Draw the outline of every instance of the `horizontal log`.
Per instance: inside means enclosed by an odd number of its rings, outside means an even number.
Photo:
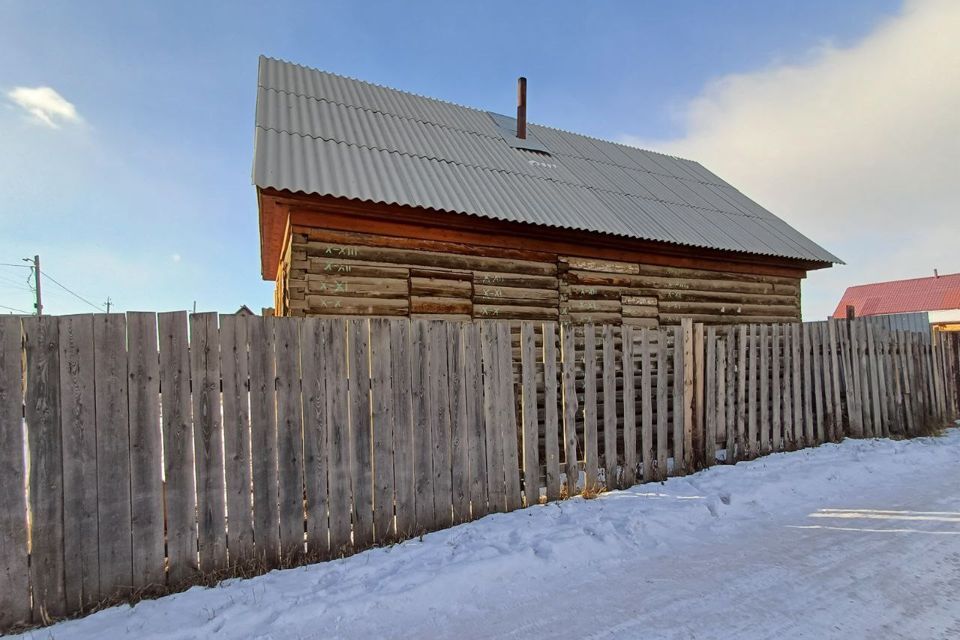
[[[645,296],[623,295],[620,300],[624,306],[630,305],[635,306],[656,307],[658,304],[658,299],[654,296]]]
[[[470,281],[458,280],[451,280],[438,278],[410,277],[410,295],[415,296],[442,297],[459,298],[469,300],[472,294],[473,286]]]
[[[621,321],[621,315],[617,313],[591,312],[567,312],[565,315],[565,320],[575,324],[602,324],[606,323],[613,324],[619,324]]]
[[[639,274],[639,267],[638,263],[601,260],[568,256],[560,256],[559,261],[566,264],[570,270],[571,269],[611,273]]]
[[[782,323],[785,318],[772,316],[720,316],[708,314],[687,314],[661,313],[660,316],[661,325],[672,325],[679,324],[682,318],[690,318],[695,322],[702,322],[706,324],[771,324]]]
[[[659,315],[659,311],[657,307],[636,306],[624,305],[622,308],[622,315],[626,318],[651,318],[656,319]]]
[[[405,298],[398,299],[380,298],[353,298],[329,296],[311,295],[307,297],[308,310],[312,313],[326,315],[407,315],[409,311],[409,301]]]
[[[559,281],[556,276],[544,276],[485,271],[474,271],[473,276],[473,281],[476,286],[490,286],[538,289],[558,289]]]
[[[761,305],[712,302],[662,301],[659,308],[663,312],[682,314],[686,313],[699,314],[708,313],[712,315],[731,316],[766,316],[779,317],[781,322],[786,318],[793,318],[797,312],[796,307],[784,305]]]
[[[316,294],[328,296],[371,297],[387,298],[406,297],[408,293],[408,283],[406,279],[368,278],[349,276],[317,275],[309,274],[306,277],[307,290],[309,294]]]
[[[686,279],[670,278],[655,276],[599,273],[586,271],[571,271],[566,274],[567,279],[572,283],[583,285],[598,285],[661,289],[738,292],[739,293],[768,294],[776,293],[785,294],[795,294],[797,290],[796,286],[754,282],[743,282],[724,280],[718,278],[710,280]]]
[[[311,258],[309,268],[310,274],[349,275],[363,277],[393,277],[404,278],[408,277],[410,272],[409,268],[385,263],[370,262],[359,260],[345,259]]]
[[[434,252],[412,249],[402,249],[389,247],[350,245],[338,245],[322,242],[309,241],[305,244],[307,256],[335,261],[342,260],[365,260],[423,267],[439,267],[458,270],[475,270],[511,272],[538,275],[555,275],[557,264],[471,255]]]
[[[644,317],[632,317],[624,315],[622,322],[625,325],[636,327],[644,327],[652,329],[658,328],[659,324],[657,317],[650,318]]]
[[[411,313],[420,314],[435,314],[468,315],[472,312],[473,306],[470,300],[457,299],[453,298],[435,297],[411,296],[410,301],[410,307]]]
[[[468,281],[472,280],[472,271],[463,271],[451,269],[428,269],[410,266],[409,269],[411,277],[424,278],[437,278],[449,280]]]
[[[649,275],[676,278],[707,279],[721,278],[727,280],[750,282],[762,282],[798,286],[800,280],[790,277],[752,274],[732,272],[720,272],[691,268],[673,267],[639,264],[637,273],[644,275]]]
[[[535,306],[532,303],[542,303],[546,305],[556,305],[559,301],[559,292],[554,289],[539,289],[510,287],[490,285],[475,285],[474,290],[474,301],[491,304],[496,304],[501,300],[525,301],[532,304],[528,306]]]
[[[499,305],[474,304],[474,317],[480,319],[533,319],[556,320],[559,316],[559,311],[555,308]]]
[[[568,300],[565,306],[566,310],[572,312],[620,312],[622,305],[619,300]]]

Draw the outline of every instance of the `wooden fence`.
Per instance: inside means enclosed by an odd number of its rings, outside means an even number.
[[[709,327],[687,321],[672,329],[418,320],[238,317],[178,312],[0,318],[0,630],[41,623],[154,590],[176,589],[218,576],[261,571],[334,557],[525,505],[692,472],[702,467],[843,438],[923,433],[959,415],[960,339],[890,331],[863,321]]]

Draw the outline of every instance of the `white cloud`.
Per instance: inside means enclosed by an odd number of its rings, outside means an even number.
[[[850,265],[812,273],[804,288],[804,312],[809,317],[822,317],[832,311],[846,285],[930,274],[938,266],[941,273],[960,270],[960,206],[957,195],[960,167],[960,3],[955,0],[912,0],[858,43],[844,49],[828,45],[807,53],[802,62],[777,65],[754,72],[721,77],[710,84],[679,113],[686,135],[676,140],[650,141],[625,136],[623,141],[697,159],[844,260]]]
[[[27,112],[34,120],[52,128],[59,128],[61,123],[79,122],[81,119],[74,105],[61,96],[56,90],[50,87],[16,87],[7,93],[8,98]]]
[[[181,262],[181,256],[179,253],[175,253],[171,255],[171,258],[172,262],[177,263]]]

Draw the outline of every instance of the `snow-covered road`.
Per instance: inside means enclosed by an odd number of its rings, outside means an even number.
[[[373,550],[345,560],[280,572],[107,611],[28,634],[38,639],[171,638],[543,638],[900,638],[919,639],[960,638],[960,428],[942,437],[896,442],[885,440],[852,441],[711,469],[700,474],[612,493],[590,501],[579,499],[491,517],[389,548]]]

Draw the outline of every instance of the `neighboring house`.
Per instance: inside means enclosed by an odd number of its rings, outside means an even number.
[[[234,315],[241,316],[252,316],[257,315],[246,305],[242,305],[235,313]]]
[[[935,276],[852,286],[846,290],[834,313],[834,317],[846,317],[848,306],[852,306],[856,316],[871,316],[927,312],[930,324],[939,330],[960,331],[960,273],[941,275],[935,271]]]
[[[359,315],[531,319],[624,323],[651,327],[679,322],[681,316],[710,323],[799,321],[801,281],[807,273],[841,261],[696,162],[527,123],[525,81],[518,84],[518,114],[516,118],[447,103],[268,58],[260,58],[253,175],[259,203],[262,277],[276,282],[276,315]]]

